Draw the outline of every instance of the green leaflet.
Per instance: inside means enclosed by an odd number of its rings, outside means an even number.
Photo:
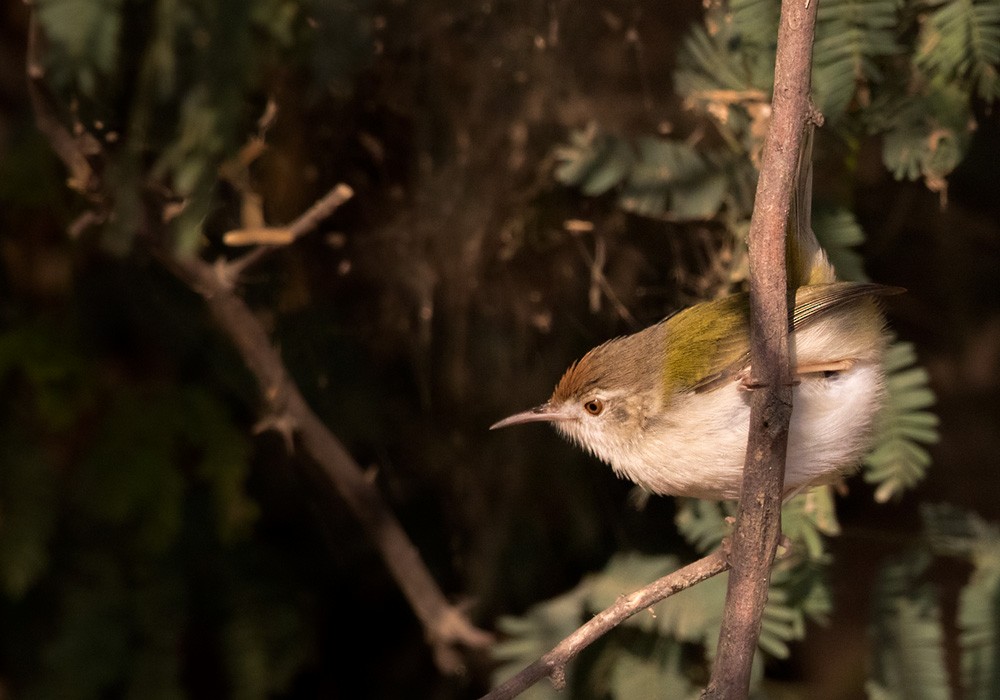
[[[880,573],[876,590],[874,615],[871,623],[872,649],[871,675],[867,685],[871,698],[934,700],[952,697],[952,685],[961,685],[963,697],[987,700],[1000,694],[1000,664],[997,657],[1000,612],[1000,528],[974,514],[946,505],[927,505],[922,510],[925,540],[906,554],[887,563]],[[929,581],[928,571],[935,557],[963,560],[972,566],[972,572],[959,593],[955,620],[946,620],[940,603],[941,591]],[[951,679],[946,664],[945,629],[957,626],[960,678]]]
[[[926,0],[920,3],[927,11],[921,24],[915,57],[916,62],[934,81],[940,78],[944,82],[960,81],[967,90],[972,90],[987,103],[994,102],[1000,93],[1000,5],[989,0],[948,0],[944,2]]]
[[[588,689],[601,688],[612,697],[625,699],[655,694],[670,697],[696,697],[701,688],[698,669],[714,655],[727,585],[726,573],[675,594],[650,609],[636,614],[596,644],[589,664],[573,662],[567,667],[567,685],[570,693],[577,683]],[[613,556],[603,570],[585,577],[578,586],[562,596],[536,604],[523,616],[502,619],[501,629],[508,637],[495,647],[494,657],[502,662],[493,679],[497,684],[541,656],[593,615],[627,594],[682,566],[677,557],[627,552]],[[789,653],[788,643],[804,637],[806,617],[819,620],[829,611],[830,603],[821,568],[808,565],[776,569],[764,615],[759,647],[767,655],[784,659]],[[560,697],[548,683],[533,685],[530,697],[544,699]],[[762,655],[755,658],[754,685],[762,676]],[[717,514],[706,510],[706,518],[717,522]],[[681,652],[684,648],[701,651],[699,656]]]
[[[874,591],[875,605],[870,631],[871,641],[871,675],[866,686],[870,697],[878,699],[936,700],[950,697],[942,644],[941,613],[936,593],[921,580],[931,558],[925,553],[915,553],[888,564],[882,569]]]
[[[876,500],[883,502],[898,496],[905,490],[914,487],[923,477],[932,460],[925,446],[938,441],[938,417],[927,409],[935,403],[935,397],[929,386],[929,376],[923,368],[915,366],[916,356],[912,344],[896,342],[890,346],[885,361],[887,374],[888,402],[880,421],[879,431],[874,449],[864,459],[864,480],[878,485],[875,496]]]
[[[816,206],[812,215],[812,226],[817,239],[827,254],[829,260],[836,270],[838,279],[862,282],[870,280],[864,271],[862,257],[854,248],[864,242],[864,233],[852,213],[847,208],[824,206]]]
[[[834,0],[821,4],[819,8],[813,58],[814,101],[828,119],[836,121],[849,111],[859,89],[871,89],[872,84],[880,83],[885,76],[881,64],[887,58],[901,52],[896,37],[897,26],[899,22],[899,4],[894,0]]]

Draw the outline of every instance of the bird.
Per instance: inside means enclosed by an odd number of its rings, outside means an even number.
[[[741,292],[692,305],[645,329],[599,344],[567,369],[546,402],[493,423],[491,430],[533,422],[549,422],[560,434],[611,466],[615,473],[654,494],[728,501],[739,497],[749,429],[750,392],[754,390],[749,355],[750,302],[748,293]],[[789,350],[793,387],[783,495],[785,499],[809,487],[833,482],[857,468],[871,446],[887,396],[883,357],[890,338],[879,299],[905,290],[875,283],[840,281],[807,221],[811,195],[811,165],[801,174],[788,225],[787,255],[789,275]]]

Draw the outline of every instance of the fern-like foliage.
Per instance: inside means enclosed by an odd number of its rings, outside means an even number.
[[[918,552],[884,566],[874,590],[875,607],[871,627],[871,676],[867,684],[868,696],[874,700],[943,700],[950,697],[947,672],[944,660],[940,604],[935,590],[921,579],[932,559],[927,552]]]
[[[730,186],[725,169],[683,142],[658,138],[646,137],[638,142],[638,158],[619,199],[619,204],[623,209],[642,215],[661,216],[669,210],[673,218],[682,219],[710,218],[720,211]]]
[[[695,499],[682,498],[678,500],[675,521],[679,531],[687,541],[701,553],[705,553],[717,547],[729,533],[730,527],[726,519],[736,516],[735,504],[731,502],[714,502]]]
[[[882,137],[884,165],[899,179],[923,179],[932,190],[941,191],[970,144],[971,96],[994,100],[997,56],[996,6],[967,0],[908,5],[897,0],[830,0],[820,4],[814,53],[813,96],[829,127],[818,134],[855,144],[865,133]],[[778,0],[733,0],[728,4],[710,4],[704,24],[691,28],[679,49],[674,84],[688,109],[704,118],[719,138],[691,140],[647,136],[631,142],[591,125],[558,151],[557,180],[590,195],[616,194],[619,207],[633,214],[675,220],[714,218],[729,227],[737,250],[751,215],[760,149],[767,131],[778,18]],[[903,562],[882,577],[875,627],[880,650],[868,692],[879,698],[937,697],[947,683],[941,660],[940,611],[930,589],[920,584],[923,562]],[[776,561],[760,647],[770,657],[787,655],[788,641],[802,637],[807,619],[825,620],[833,606],[825,573],[828,562],[826,538],[840,534],[832,489],[824,486],[796,496],[783,507],[782,529],[792,542],[791,554]],[[886,354],[888,400],[872,452],[863,460],[864,479],[876,485],[875,500],[887,501],[918,484],[931,462],[926,446],[938,440],[938,418],[929,410],[935,400],[926,371],[918,366],[912,345],[894,342]],[[692,692],[676,654],[676,644],[695,644],[711,658],[724,587],[716,579],[657,605],[655,617],[637,616],[625,626],[654,639],[628,649],[610,642],[601,649],[601,682],[612,697],[622,678],[660,678],[676,697]],[[613,559],[605,570],[585,581],[573,595],[542,606],[514,625],[511,649],[545,651],[537,643],[558,611],[580,621],[621,594],[651,581],[678,563],[674,558],[629,556]],[[841,203],[819,202],[812,214],[812,227],[842,280],[867,280],[857,247],[865,237],[853,213]],[[697,551],[710,551],[728,534],[733,505],[679,499],[676,521],[679,531]],[[983,653],[969,656],[967,675],[981,677],[989,649],[970,621],[968,637]],[[840,166],[848,179],[854,169],[851,149]],[[742,271],[736,255],[729,280],[739,282]],[[611,673],[621,663],[628,673]]]
[[[960,594],[956,621],[959,632],[959,647],[961,651],[961,683],[965,697],[984,700],[1000,696],[1000,565],[1000,527],[995,523],[989,523],[977,515],[945,505],[924,507],[923,514],[930,551],[937,555],[963,559],[973,565],[972,574]]]
[[[847,136],[862,130],[882,137],[884,163],[897,179],[923,179],[931,190],[945,192],[948,177],[967,152],[974,126],[969,100],[975,95],[991,104],[1000,94],[1000,5],[990,0],[928,0],[911,7],[894,0],[830,0],[819,7],[814,52],[813,90],[815,102],[831,125]],[[750,214],[743,192],[749,179],[744,166],[757,160],[769,120],[768,99],[772,87],[778,0],[733,0],[728,7],[712,5],[703,26],[693,26],[679,49],[674,84],[687,107],[706,116],[727,145],[726,153],[700,151],[681,140],[648,139],[641,141],[637,153],[620,139],[598,133],[595,128],[571,136],[571,144],[557,153],[563,162],[556,174],[559,181],[580,187],[587,194],[600,194],[621,186],[620,205],[639,215],[703,218],[718,212],[724,203],[732,206],[730,221]]]
[[[926,537],[922,545],[883,567],[876,590],[876,607],[872,622],[872,676],[867,684],[871,698],[924,698],[936,700],[952,697],[952,687],[961,686],[962,697],[983,700],[1000,697],[1000,660],[998,656],[1000,629],[1000,527],[973,514],[947,505],[925,506],[922,512]],[[958,607],[954,620],[945,619],[940,602],[941,593],[928,580],[927,572],[936,557],[965,561],[972,566],[972,573],[959,594]],[[945,650],[945,630],[957,628],[960,659],[960,679],[949,679]]]
[[[589,671],[580,671],[574,664],[567,670],[570,689],[576,683],[605,688],[612,698],[642,697],[654,691],[672,697],[697,696],[699,687],[691,670],[691,654],[680,655],[682,645],[702,650],[701,664],[714,657],[727,586],[727,576],[721,575],[680,592],[644,612],[633,616],[599,645],[598,660],[588,665]],[[826,554],[821,537],[839,532],[830,487],[822,487],[793,498],[782,512],[783,529],[792,542],[790,554],[775,564],[758,647],[766,656],[786,659],[790,642],[804,638],[807,620],[824,622],[833,607],[826,575]],[[504,618],[499,627],[508,637],[493,650],[500,664],[494,678],[500,682],[542,655],[595,613],[613,604],[617,599],[681,567],[681,561],[676,556],[629,553],[614,555],[603,570],[585,578],[574,590],[533,607],[524,616]],[[717,547],[730,528],[726,518],[735,512],[735,505],[680,498],[676,520],[679,530],[696,549],[704,553]],[[531,691],[530,698],[557,698],[550,686],[539,683]],[[754,676],[758,681],[763,671],[763,657],[755,659]],[[583,680],[579,673],[591,674]]]
[[[579,187],[583,193],[589,196],[601,195],[625,181],[635,164],[635,156],[628,144],[624,141],[609,134],[600,133],[596,124],[591,123],[588,128],[570,133],[570,144],[557,148],[555,154],[559,164],[555,171],[555,176],[557,180],[567,185]]]
[[[817,239],[826,252],[829,260],[833,265],[839,279],[854,281],[867,281],[868,278],[864,270],[862,257],[854,248],[864,242],[864,233],[854,216],[849,210],[841,207],[821,206],[815,208],[812,214],[812,227]]]
[[[883,503],[910,488],[922,479],[932,460],[925,446],[938,442],[938,417],[927,409],[935,403],[935,396],[928,384],[929,378],[925,369],[916,365],[916,356],[912,344],[898,342],[890,346],[885,358],[885,365],[888,376],[888,402],[881,420],[880,432],[875,448],[864,460],[864,477],[867,482],[878,484],[875,499]]]
[[[557,180],[565,185],[578,187],[587,196],[600,196],[617,187],[617,203],[624,210],[643,216],[669,218],[673,220],[700,220],[715,217],[726,206],[745,213],[749,212],[756,175],[744,160],[725,151],[703,153],[683,142],[656,137],[643,137],[634,145],[618,135],[601,132],[594,123],[585,128],[571,133],[569,143],[556,149],[555,155],[559,164],[554,173]]]
[[[720,575],[680,592],[629,619],[597,646],[597,660],[582,672],[576,664],[567,669],[567,688],[600,688],[604,696],[624,699],[655,695],[674,698],[697,697],[701,689],[695,669],[714,655],[727,587],[727,575]],[[532,607],[524,616],[503,618],[499,627],[508,637],[493,650],[501,664],[494,677],[500,682],[536,659],[595,613],[615,603],[617,599],[680,567],[677,557],[630,553],[614,555],[603,570],[587,577],[571,592]],[[824,591],[814,591],[810,579],[801,569],[784,569],[774,575],[763,620],[759,648],[767,655],[784,659],[789,653],[789,643],[804,636],[806,616],[820,617],[830,608]],[[547,684],[535,684],[526,696],[539,700],[561,697]],[[754,668],[754,684],[762,678],[763,658],[758,654]],[[701,649],[701,663],[694,663],[690,653],[682,650]]]
[[[739,43],[740,34],[734,30],[734,23],[716,27],[714,33],[703,27],[694,27],[685,38],[678,57],[678,67],[675,78],[678,91],[694,100],[710,98],[710,93],[718,91],[770,91],[773,84],[773,59],[769,66],[766,51],[753,51],[746,63],[736,60],[745,55],[740,49],[745,47]]]
[[[1000,5],[992,0],[931,0],[921,3],[926,11],[921,27],[915,58],[917,65],[930,75],[944,82],[959,82],[969,85],[985,102],[993,102],[1000,94]]]
[[[835,122],[845,114],[859,92],[868,93],[872,83],[879,83],[885,78],[880,62],[885,58],[897,54],[900,50],[896,38],[899,5],[896,0],[832,0],[819,5],[813,59],[814,100],[826,117]]]
[[[883,135],[882,155],[885,166],[898,179],[914,180],[922,178],[932,191],[946,191],[946,179],[964,156],[971,140],[972,115],[969,105],[969,94],[958,84],[933,83],[914,94],[901,94],[894,91],[879,97],[864,117],[869,132]]]

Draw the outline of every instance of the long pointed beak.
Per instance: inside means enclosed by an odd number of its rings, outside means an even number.
[[[556,421],[565,420],[569,417],[547,402],[533,408],[510,416],[492,425],[489,430],[494,430],[520,424],[534,422],[551,422]]]

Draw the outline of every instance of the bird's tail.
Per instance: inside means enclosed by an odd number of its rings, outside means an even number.
[[[796,186],[790,212],[786,245],[786,260],[789,289],[793,290],[806,285],[830,283],[837,280],[835,271],[812,230],[811,223],[813,166],[812,162],[814,125],[806,124],[805,132],[800,151],[796,179]]]

